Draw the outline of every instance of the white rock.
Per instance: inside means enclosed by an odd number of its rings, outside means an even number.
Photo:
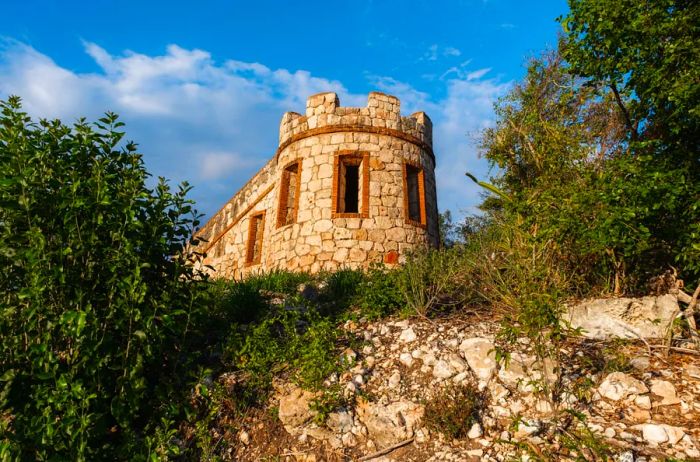
[[[459,349],[466,360],[469,366],[474,372],[478,379],[484,381],[488,381],[492,376],[495,371],[497,365],[495,360],[494,343],[488,340],[481,338],[472,338],[464,340],[460,345]]]
[[[399,358],[399,361],[405,366],[410,368],[413,363],[413,357],[411,354],[407,353],[402,353]]]
[[[398,387],[400,385],[401,381],[401,376],[399,372],[395,371],[390,377],[388,381],[388,383],[389,387],[393,389]]]
[[[552,412],[553,412],[553,408],[550,402],[546,400],[542,399],[538,399],[535,403],[535,408],[537,412],[544,414],[548,414]]]
[[[693,378],[700,379],[700,367],[692,365],[690,365],[685,368],[688,375]]]
[[[330,429],[336,433],[345,433],[350,432],[352,428],[354,423],[352,414],[346,411],[341,411],[339,412],[334,412],[329,414],[326,423],[329,429]]]
[[[357,441],[355,437],[352,433],[345,433],[341,438],[341,439],[343,446],[348,447],[353,447],[357,445]]]
[[[532,435],[540,431],[540,426],[538,422],[534,421],[522,421],[518,423],[518,428],[515,434],[516,437],[521,438],[527,436]]]
[[[676,395],[676,390],[673,384],[670,382],[662,380],[651,380],[651,392],[655,395],[660,396],[662,399],[659,405],[674,405],[680,403],[680,399]]]
[[[405,400],[395,402],[390,404],[372,403],[361,399],[355,408],[359,419],[366,426],[369,436],[373,440],[382,448],[404,440],[413,436],[418,424],[423,419],[424,406]]]
[[[502,398],[506,397],[509,393],[508,389],[503,386],[497,382],[495,382],[488,387],[488,388],[492,398],[496,403]]]
[[[347,393],[351,395],[355,394],[357,392],[358,388],[356,384],[352,382],[348,382],[345,387],[346,393]]]
[[[296,387],[287,395],[281,397],[279,401],[278,414],[280,420],[285,427],[297,427],[302,425],[311,419],[316,413],[309,408],[309,405],[314,396],[313,394],[300,388]]]
[[[435,364],[433,368],[433,376],[439,379],[443,379],[451,377],[456,373],[455,369],[447,362],[443,360],[438,360]]]
[[[422,360],[425,365],[429,366],[433,366],[436,362],[437,361],[435,356],[431,353],[427,353],[423,355]]]
[[[666,442],[669,440],[669,436],[662,425],[650,424],[642,424],[642,436],[644,440],[650,443],[657,443],[657,444]]]
[[[415,431],[415,439],[416,443],[421,444],[426,442],[429,441],[429,432],[427,428],[421,428]]]
[[[350,364],[354,363],[357,357],[357,353],[352,349],[348,348],[342,352],[342,360],[349,364]]]
[[[474,439],[479,438],[483,435],[483,431],[480,424],[478,423],[474,423],[471,427],[467,435],[469,439]]]
[[[664,424],[663,426],[665,431],[668,436],[669,443],[673,445],[677,443],[686,436],[686,434],[683,428],[668,425]]]
[[[618,462],[635,462],[634,452],[630,451],[626,451],[620,454],[619,454],[615,460]]]
[[[604,435],[609,438],[614,438],[616,434],[615,430],[611,427],[605,428]]]
[[[611,337],[634,338],[640,337],[647,338],[663,338],[678,309],[678,303],[675,296],[669,294],[661,296],[651,296],[639,298],[613,298],[588,300],[568,308],[565,319],[575,328],[581,327],[585,336],[593,338],[607,338]]]
[[[613,372],[607,376],[598,388],[600,395],[614,401],[618,401],[634,394],[643,394],[649,391],[645,384],[631,376],[621,372]]]
[[[417,336],[413,329],[414,328],[409,327],[401,332],[399,339],[399,340],[403,342],[408,343],[415,341],[417,338]]]
[[[467,364],[460,356],[455,353],[451,353],[447,358],[447,360],[452,368],[454,368],[458,373],[464,371],[468,368]]]
[[[517,387],[524,391],[531,392],[533,387],[528,382],[540,379],[541,375],[538,371],[532,369],[536,358],[516,353],[512,354],[507,366],[500,369],[497,376],[504,385],[512,387]]]
[[[641,396],[637,396],[634,401],[637,406],[641,409],[646,410],[650,410],[651,408],[651,400],[649,396],[647,395],[643,395]]]
[[[244,430],[242,430],[239,434],[239,441],[244,445],[248,445],[250,442],[250,437],[248,433]]]

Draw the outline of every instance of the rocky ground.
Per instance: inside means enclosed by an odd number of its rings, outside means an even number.
[[[346,403],[344,408],[330,412],[323,423],[309,405],[318,396],[279,379],[268,408],[248,417],[238,435],[239,444],[228,450],[232,460],[329,461],[363,460],[386,461],[443,461],[566,460],[596,460],[589,450],[576,451],[576,446],[607,448],[611,460],[637,461],[700,460],[700,356],[676,351],[667,356],[639,341],[618,342],[579,338],[566,342],[559,364],[551,360],[540,366],[524,340],[506,368],[496,362],[493,350],[498,323],[475,314],[432,320],[386,320],[378,322],[346,322],[347,333],[362,340],[355,348],[344,351],[347,367],[343,373],[327,378],[327,391],[338,390]],[[432,427],[425,410],[448,388],[461,385],[478,393],[484,403],[477,422],[461,438],[449,438]],[[554,403],[539,397],[531,382],[545,380],[564,391]]]

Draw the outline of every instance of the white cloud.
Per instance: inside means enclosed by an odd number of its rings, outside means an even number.
[[[224,152],[209,152],[201,155],[200,177],[204,180],[214,180],[227,177],[237,168],[250,166],[251,162],[234,153]]]
[[[129,51],[116,55],[90,42],[84,43],[85,51],[100,68],[95,73],[78,73],[62,67],[47,56],[22,43],[6,40],[0,42],[0,99],[14,93],[23,97],[25,109],[35,117],[60,118],[67,122],[83,115],[93,120],[108,110],[117,112],[126,123],[128,137],[139,142],[149,170],[156,176],[164,176],[175,182],[187,180],[194,185],[193,195],[200,211],[213,213],[272,156],[277,146],[279,121],[285,111],[303,112],[307,96],[323,91],[336,91],[343,106],[365,106],[367,95],[349,92],[341,82],[324,78],[302,70],[272,69],[263,64],[231,60],[217,64],[206,51],[170,45],[163,55],[152,56]],[[404,115],[422,109],[433,119],[440,206],[456,211],[478,201],[477,190],[464,179],[464,170],[484,173],[484,162],[477,159],[475,148],[469,137],[485,126],[492,117],[492,103],[507,89],[507,84],[486,77],[488,69],[469,71],[467,61],[434,83],[435,91],[445,95],[436,97],[409,84],[386,76],[367,75],[369,82],[379,89],[401,98]],[[459,56],[458,49],[434,47],[436,55]]]
[[[461,51],[459,49],[452,47],[448,47],[443,50],[443,55],[446,56],[459,56],[461,55]]]
[[[431,44],[421,58],[421,60],[433,61],[437,61],[441,57],[455,57],[461,55],[461,51],[454,47],[449,46],[445,47],[441,47],[437,44]]]

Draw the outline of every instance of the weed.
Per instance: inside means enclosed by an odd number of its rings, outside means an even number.
[[[309,405],[310,410],[316,412],[312,420],[318,425],[324,425],[330,414],[341,407],[347,406],[348,400],[344,396],[340,385],[336,383],[329,387],[323,389],[319,396],[318,396],[311,401]]]
[[[466,286],[462,283],[464,274],[463,269],[464,258],[459,248],[438,250],[418,250],[408,256],[404,265],[398,274],[400,292],[404,295],[407,306],[417,314],[425,316],[432,310],[439,307],[452,307],[461,305],[471,294],[464,290]]]
[[[480,417],[485,405],[485,399],[483,393],[479,392],[475,386],[470,384],[462,385],[450,384],[426,404],[424,418],[426,426],[452,438],[462,438],[467,435],[472,425],[480,421]]]

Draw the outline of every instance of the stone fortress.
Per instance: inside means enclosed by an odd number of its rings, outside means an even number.
[[[273,158],[244,185],[204,226],[196,235],[201,241],[197,250],[206,254],[203,264],[214,267],[213,277],[240,278],[250,273],[279,269],[316,272],[344,267],[365,268],[375,261],[391,265],[398,264],[409,250],[417,246],[438,246],[439,242],[434,153],[432,149],[432,123],[425,113],[417,112],[407,117],[400,116],[400,102],[396,97],[373,91],[369,94],[367,108],[340,107],[336,93],[322,93],[308,97],[305,116],[290,111],[283,115],[280,126],[279,146]]]

